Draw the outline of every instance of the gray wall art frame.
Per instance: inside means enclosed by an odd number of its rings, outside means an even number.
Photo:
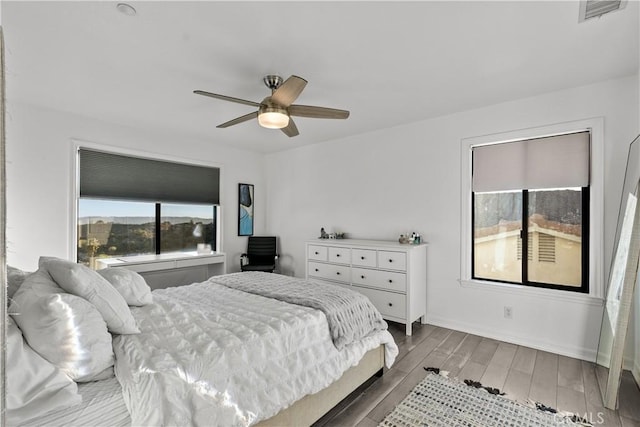
[[[252,184],[239,183],[238,186],[238,236],[252,236],[254,233],[254,185]]]

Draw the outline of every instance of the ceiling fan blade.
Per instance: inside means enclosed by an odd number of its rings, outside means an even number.
[[[288,108],[289,113],[291,116],[295,116],[312,118],[335,119],[345,119],[349,117],[350,112],[346,110],[335,109],[331,108],[313,106],[299,105],[290,105]]]
[[[285,127],[280,129],[287,135],[287,136],[292,137],[299,135],[299,132],[293,120],[294,119],[289,118],[289,124]]]
[[[194,90],[195,95],[196,94],[210,97],[227,101],[243,104],[256,107],[258,107],[261,105],[259,103],[247,100],[232,97],[208,92],[199,90]]]
[[[304,89],[307,83],[306,79],[293,75],[292,75],[279,86],[273,93],[271,97],[272,101],[282,106],[287,107],[291,105]]]
[[[254,118],[257,118],[258,114],[258,112],[256,111],[240,117],[239,117],[224,123],[217,126],[215,127],[220,128],[225,128],[231,126],[250,120]]]

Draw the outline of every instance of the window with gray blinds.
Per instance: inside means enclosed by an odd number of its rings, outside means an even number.
[[[201,166],[122,155],[81,148],[79,151],[80,197],[85,197],[141,201],[182,203],[219,204],[220,168]]]

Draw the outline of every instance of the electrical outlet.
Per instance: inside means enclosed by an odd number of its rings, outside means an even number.
[[[513,308],[508,306],[504,306],[504,318],[508,319],[512,319],[513,317]]]

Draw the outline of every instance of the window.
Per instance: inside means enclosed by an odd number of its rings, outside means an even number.
[[[77,261],[95,268],[95,259],[102,258],[187,251],[194,251],[199,243],[209,244],[214,252],[217,248],[216,240],[216,205],[188,205],[117,201],[80,198],[78,205],[78,236]],[[156,208],[162,213],[156,221]]]
[[[77,200],[77,261],[93,267],[98,258],[186,251],[196,251],[198,244],[209,244],[214,251],[219,249],[218,216],[219,168],[199,166],[126,156],[81,148],[78,153],[79,169],[79,194]]]
[[[78,201],[78,222],[77,261],[95,268],[94,262],[96,258],[155,253],[155,204],[151,203],[88,199],[84,198]]]
[[[472,230],[472,278],[476,279],[584,292],[589,292],[589,219],[590,201],[589,168],[590,136],[588,131],[557,136],[473,147]]]
[[[169,252],[189,250],[194,250],[198,244],[209,244],[214,251],[216,247],[215,239],[216,235],[216,218],[214,206],[208,205],[197,205],[161,204],[160,231],[160,252]]]

